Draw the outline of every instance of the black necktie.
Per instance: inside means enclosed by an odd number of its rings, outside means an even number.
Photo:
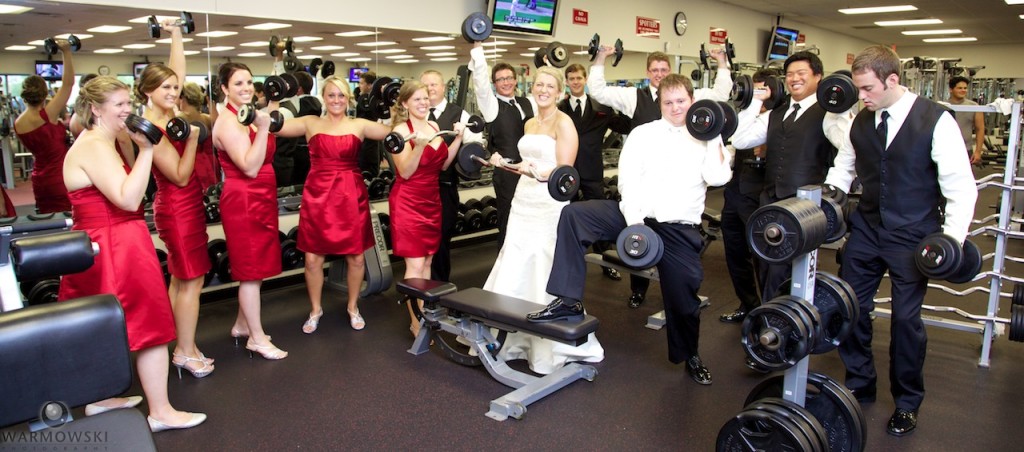
[[[581,118],[582,117],[582,113],[581,100],[577,98],[575,106],[573,110],[577,118]]]
[[[428,120],[431,121],[435,122],[437,121],[437,117],[435,115],[435,111],[436,109],[432,107],[431,109],[430,107],[430,112],[428,116]]]
[[[891,116],[887,111],[883,111],[881,115],[881,120],[876,129],[876,133],[877,133],[881,142],[883,151],[887,146],[887,119]]]
[[[795,122],[798,112],[800,108],[800,104],[796,103],[797,104],[793,104],[793,109],[791,113],[784,119],[783,124],[783,129],[787,128]]]

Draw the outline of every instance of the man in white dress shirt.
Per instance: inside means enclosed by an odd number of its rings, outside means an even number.
[[[703,279],[701,260],[702,238],[699,231],[707,187],[725,184],[731,177],[730,156],[720,137],[701,142],[690,135],[686,127],[686,114],[692,102],[692,82],[685,76],[671,73],[661,81],[658,94],[662,118],[633,129],[627,139],[620,158],[619,184],[622,201],[594,200],[573,203],[563,209],[559,222],[552,271],[548,278],[547,293],[558,297],[543,310],[527,315],[528,320],[535,322],[581,319],[584,312],[582,299],[586,274],[585,250],[597,240],[614,240],[627,225],[646,224],[660,236],[664,243],[664,253],[657,266],[660,275],[673,275],[660,281],[665,306],[669,359],[673,363],[685,363],[686,371],[695,382],[705,385],[712,384],[711,374],[700,358],[698,351],[700,301],[697,292]]]
[[[917,269],[914,258],[916,246],[929,234],[941,231],[963,243],[974,214],[977,191],[963,139],[954,119],[943,106],[914,94],[899,84],[900,62],[898,55],[889,47],[879,45],[865,48],[855,59],[852,66],[853,80],[865,107],[854,119],[847,142],[841,147],[825,182],[847,192],[855,176],[859,176],[863,191],[857,210],[852,214],[850,234],[842,260],[840,275],[855,291],[860,304],[860,315],[851,334],[838,348],[847,370],[846,384],[861,403],[874,402],[877,378],[871,346],[873,299],[884,273],[888,272],[892,287],[891,339],[889,345],[891,390],[896,408],[886,427],[889,434],[901,436],[912,432],[916,427],[918,410],[924,398],[923,369],[927,339],[920,312],[929,281]]]

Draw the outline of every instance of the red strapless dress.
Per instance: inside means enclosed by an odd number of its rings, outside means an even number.
[[[168,268],[171,274],[180,280],[189,280],[206,274],[212,266],[206,248],[208,238],[205,221],[205,214],[202,198],[203,194],[194,173],[185,187],[179,187],[170,181],[154,166],[153,174],[157,187],[153,204],[155,224],[159,238],[164,242],[168,252]],[[180,157],[184,152],[186,141],[173,141],[168,139]]]
[[[135,351],[167,343],[175,339],[175,326],[170,303],[150,233],[144,220],[142,209],[132,212],[115,207],[94,185],[69,192],[72,207],[73,229],[86,231],[93,242],[98,243],[100,252],[96,255],[94,265],[84,272],[63,276],[58,295],[60,301],[100,294],[114,294],[124,307],[130,350]]]
[[[389,196],[392,247],[395,255],[403,257],[422,257],[435,254],[439,247],[441,236],[441,210],[439,186],[439,177],[448,153],[447,145],[443,142],[437,150],[427,145],[421,156],[418,167],[408,180],[397,174]],[[411,123],[407,121],[410,131],[412,131]]]
[[[274,139],[270,136],[264,161],[256,177],[250,179],[232,162],[227,152],[217,152],[225,178],[219,202],[222,222],[227,244],[232,279],[236,281],[254,281],[277,275],[281,272],[281,248],[279,238],[279,222],[275,173],[271,164],[276,148]],[[256,132],[250,128],[249,141],[255,140]],[[233,115],[238,113],[230,104],[226,107]]]
[[[300,211],[298,247],[301,251],[324,255],[361,254],[373,245],[373,237],[370,223],[368,193],[358,163],[362,140],[351,134],[341,136],[318,134],[309,139],[310,169],[304,187]]]
[[[22,144],[33,154],[34,162],[31,177],[32,187],[37,209],[40,213],[62,212],[71,210],[71,205],[63,178],[63,161],[69,148],[66,139],[66,130],[60,123],[50,123],[46,111],[42,108],[40,115],[45,124],[30,132],[17,135]]]

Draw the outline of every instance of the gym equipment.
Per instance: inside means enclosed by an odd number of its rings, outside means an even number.
[[[600,38],[599,34],[595,33],[592,38],[588,46],[588,53],[590,56],[590,61],[594,61],[598,52],[600,51]],[[623,43],[621,39],[617,39],[614,45],[615,52],[614,55],[615,57],[611,64],[614,68],[618,65],[624,53]]]
[[[837,276],[823,271],[816,272],[813,306],[821,318],[821,326],[817,332],[817,341],[813,344],[810,353],[815,354],[827,353],[835,348],[848,336],[859,314],[859,307],[856,296],[849,284]],[[790,294],[791,280],[786,280],[779,288],[777,296],[786,296]]]
[[[217,223],[221,221],[221,216],[219,208],[219,201],[211,201],[204,204],[204,213],[207,224]]]
[[[67,41],[72,52],[76,52],[81,49],[81,39],[71,33],[66,40],[51,37],[44,40],[44,49],[48,54],[53,55],[59,52],[58,40]]]
[[[163,132],[150,121],[140,116],[133,114],[129,114],[125,121],[125,124],[129,131],[135,132],[139,132],[146,136],[149,142],[154,145],[160,142],[163,137]]]
[[[212,265],[211,270],[222,284],[232,282],[226,241],[222,239],[215,239],[208,242],[207,247],[208,255]]]
[[[741,341],[745,351],[749,357],[761,366],[772,371],[788,369],[808,355],[812,346],[817,338],[810,315],[799,305],[807,303],[800,298],[790,296],[776,298],[755,308],[749,312],[743,323]],[[817,321],[820,325],[820,316]]]
[[[182,11],[180,14],[180,18],[175,21],[174,25],[180,26],[183,34],[190,34],[194,32],[195,28],[195,24],[191,12]],[[161,32],[162,28],[155,15],[150,15],[147,21],[150,38],[159,39],[161,36]]]
[[[436,339],[452,358],[455,340],[450,342],[439,332],[445,332],[459,337],[467,342],[490,374],[498,381],[517,390],[490,402],[490,409],[485,415],[500,422],[510,417],[520,419],[526,414],[527,406],[580,379],[593,380],[598,373],[593,366],[576,363],[570,363],[548,375],[539,377],[512,369],[497,354],[501,344],[491,333],[491,328],[507,331],[521,331],[572,345],[579,345],[587,341],[587,336],[598,329],[599,321],[588,314],[580,322],[560,322],[534,323],[526,321],[526,314],[538,308],[534,303],[474,288],[459,291],[454,284],[422,279],[405,279],[396,285],[399,293],[424,301],[422,328],[408,353],[420,356],[428,351],[432,340]]]
[[[269,41],[269,51],[270,55],[275,57],[282,51],[286,52],[290,54],[294,54],[294,40],[290,36],[283,39],[276,35],[272,35]]]
[[[546,46],[539,49],[535,53],[534,61],[535,67],[539,68],[545,65],[545,56],[547,63],[556,68],[562,68],[568,65],[570,54],[564,45],[558,41],[554,41]]]
[[[478,180],[482,177],[481,172],[483,166],[488,166],[489,164],[487,160],[490,155],[480,142],[470,142],[461,144],[456,157],[456,171],[462,179],[469,180]]]
[[[403,151],[407,143],[405,137],[397,132],[391,132],[384,138],[383,143],[385,150],[392,154],[397,154]],[[486,124],[484,120],[479,116],[475,115],[471,115],[467,120],[466,129],[476,133],[482,133]],[[435,133],[426,141],[429,142],[438,137],[452,135],[456,135],[456,132],[452,130],[443,130]]]
[[[733,82],[733,86],[730,97],[732,104],[738,109],[742,110],[748,108],[752,101],[755,89],[754,88],[752,79],[749,75],[744,74],[737,76]]]
[[[1013,294],[1011,300],[1011,305],[1024,305],[1024,283],[1017,282],[1014,286]]]
[[[647,269],[657,265],[664,253],[664,243],[658,234],[649,227],[643,224],[635,224],[627,227],[620,232],[616,241],[616,249],[619,258],[626,265],[635,269]]]
[[[573,166],[567,165],[563,165],[555,168],[549,175],[547,180],[549,193],[556,201],[564,202],[569,201],[575,198],[580,188],[581,181],[578,171]]]
[[[797,256],[815,250],[823,243],[828,233],[828,219],[818,204],[805,199],[789,198],[759,208],[750,217],[747,229],[747,240],[756,254],[769,263],[782,263],[791,261]]]
[[[827,223],[827,231],[824,243],[833,243],[844,237],[847,231],[847,223],[844,210],[838,202],[825,194],[823,190],[820,206],[826,217]]]
[[[264,82],[264,91],[269,101],[278,101],[295,96],[298,92],[299,87],[299,83],[296,77],[288,72],[280,75],[273,75],[266,78]]]
[[[200,121],[187,122],[183,117],[175,117],[168,122],[165,129],[169,138],[174,141],[183,141],[189,138],[191,134],[191,126],[196,126],[198,130],[198,143],[205,142],[209,135],[209,131],[205,124]]]
[[[828,112],[837,113],[844,113],[854,106],[858,101],[858,91],[851,78],[843,73],[837,72],[824,77],[819,84],[816,92],[819,105]]]
[[[736,111],[731,104],[727,102],[719,101],[719,105],[723,108],[724,126],[720,134],[723,141],[727,141],[736,131],[738,127],[738,116]]]
[[[493,28],[493,24],[488,16],[479,12],[474,12],[468,16],[464,21],[461,28],[461,33],[464,40],[470,44],[484,41],[491,36]]]
[[[828,452],[827,431],[808,410],[795,403],[779,398],[764,398],[752,402],[741,412],[722,427],[716,441],[716,450],[723,451],[746,450],[798,450],[808,452]]]
[[[959,284],[969,282],[980,272],[981,262],[981,254],[977,245],[967,238],[962,246],[952,237],[940,232],[925,237],[916,249],[915,263],[920,272],[930,279],[940,279]]]
[[[692,104],[689,109],[687,115],[687,128],[690,134],[695,138],[699,140],[706,141],[711,140],[720,135],[726,127],[727,117],[723,105],[715,101],[707,99],[703,99]]]
[[[287,235],[285,240],[281,241],[281,246],[282,252],[281,256],[282,260],[282,268],[285,270],[300,268],[304,266],[304,253],[297,249],[297,245],[296,241],[287,238]]]
[[[257,112],[255,108],[248,104],[240,106],[237,116],[238,121],[242,124],[248,126],[252,124],[256,118]],[[275,133],[281,130],[285,121],[283,116],[277,109],[269,113],[271,120],[268,130],[272,133]]]
[[[323,64],[323,60],[318,57],[312,59],[308,67],[308,73],[311,74],[315,79],[318,72]]]
[[[374,246],[364,252],[364,263],[365,267],[364,278],[360,291],[360,297],[365,297],[374,294],[383,292],[389,289],[392,282],[393,276],[388,250],[389,246],[384,232],[387,215],[378,213],[371,204],[370,211],[371,226],[374,237]],[[343,291],[347,291],[347,265],[345,259],[339,259],[331,262],[326,282],[330,287]]]
[[[786,90],[784,80],[779,77],[772,76],[767,78],[765,82],[766,87],[770,90],[769,98],[763,102],[763,106],[768,110],[772,110],[778,106],[786,103]]]
[[[321,77],[326,78],[331,76],[335,74],[335,63],[332,61],[326,61],[320,69]]]
[[[46,282],[63,274],[76,273],[86,270],[93,264],[95,255],[99,252],[98,245],[91,241],[86,232],[65,230],[73,224],[70,219],[59,218],[20,223],[16,223],[0,226],[0,313],[24,308],[22,294],[26,295],[30,303],[44,301],[52,297],[47,294],[55,290],[57,286]]]
[[[385,76],[383,77],[378,77],[371,87],[367,100],[371,116],[375,118],[384,119],[389,119],[391,114],[390,109],[396,102],[403,82],[399,79],[394,79]]]

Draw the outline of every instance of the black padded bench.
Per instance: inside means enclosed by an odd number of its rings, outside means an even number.
[[[422,328],[408,353],[419,355],[428,352],[434,332],[441,331],[453,334],[470,343],[476,357],[496,380],[516,390],[498,399],[492,400],[487,416],[497,420],[506,420],[509,416],[519,419],[526,413],[526,406],[579,379],[593,380],[597,372],[593,366],[572,362],[547,376],[539,377],[512,369],[493,352],[500,345],[491,333],[490,328],[511,332],[519,331],[572,345],[585,343],[589,334],[595,332],[599,325],[599,320],[588,314],[579,322],[559,321],[535,324],[526,320],[526,314],[538,310],[540,306],[528,301],[475,288],[459,291],[454,284],[423,279],[407,279],[395,284],[399,293],[424,300]],[[436,337],[443,347],[447,347],[442,337]]]

